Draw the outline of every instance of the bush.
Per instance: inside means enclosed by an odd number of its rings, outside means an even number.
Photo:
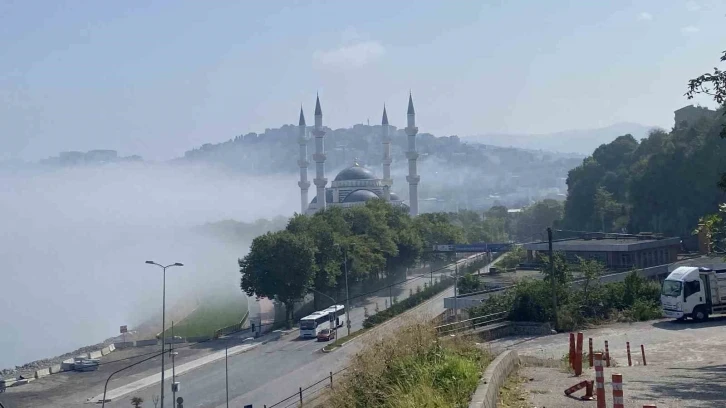
[[[442,278],[440,281],[428,287],[420,292],[415,293],[402,301],[398,302],[397,298],[394,298],[393,304],[387,309],[379,312],[366,318],[363,323],[363,328],[369,328],[381,323],[399,314],[420,304],[439,293],[453,284],[454,280],[453,278]]]
[[[393,408],[416,407],[442,408],[447,407],[467,407],[472,393],[477,387],[481,374],[491,360],[491,356],[468,341],[459,338],[449,339],[438,339],[433,325],[420,323],[406,326],[388,337],[370,345],[354,358],[349,371],[340,384],[335,386],[329,397],[330,406],[345,408],[368,408],[389,407]]]

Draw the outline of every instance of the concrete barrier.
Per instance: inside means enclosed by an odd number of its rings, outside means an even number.
[[[16,379],[12,378],[14,379],[10,379],[0,380],[0,387],[9,387],[13,386],[16,382]]]
[[[134,345],[136,344],[132,341],[127,341],[129,342],[123,342],[115,343],[111,346],[114,346],[115,349],[124,349],[132,347],[136,346]]]
[[[166,344],[174,344],[183,343],[187,341],[183,338],[176,336],[173,337],[175,338],[169,337],[165,338],[165,340],[164,340]]]
[[[111,352],[109,348],[110,347],[105,347],[101,349],[101,354],[104,356],[110,353]]]
[[[100,350],[98,351],[94,351],[89,353],[89,358],[92,359],[97,359],[103,356],[102,352]]]
[[[50,374],[56,374],[63,371],[62,369],[62,365],[61,364],[57,364],[49,367]]]
[[[89,358],[90,354],[91,353],[81,353],[76,356],[76,358]]]
[[[51,374],[49,368],[45,368],[40,370],[35,371],[34,378],[38,379],[49,375]]]
[[[110,344],[108,347],[111,352],[115,351],[115,344]]]
[[[508,350],[499,355],[487,368],[484,373],[477,388],[472,397],[469,408],[496,408],[499,395],[499,390],[513,370],[517,368],[519,364],[519,357],[516,351],[512,350]]]
[[[151,339],[149,340],[139,340],[135,341],[135,346],[138,347],[148,346],[152,345],[156,345],[158,344],[158,340],[156,339]]]
[[[75,362],[74,358],[64,360],[61,364],[61,371],[69,371],[73,370]]]

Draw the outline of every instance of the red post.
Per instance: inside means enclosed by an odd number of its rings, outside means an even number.
[[[574,371],[575,367],[575,358],[576,360],[575,351],[575,336],[573,332],[569,333],[569,364],[570,366]]]
[[[595,388],[596,394],[597,408],[606,408],[605,392],[604,383],[603,360],[603,353],[596,353],[595,356]]]
[[[657,406],[656,405],[652,405],[648,404],[650,405],[643,405],[643,408],[657,408]]]
[[[624,403],[622,381],[622,374],[613,374],[612,377],[613,401],[613,408],[624,408]]]
[[[628,366],[632,366],[631,354],[630,347],[630,343],[628,342],[626,342],[627,351],[628,365]]]
[[[646,360],[644,349],[644,347],[641,343],[640,349],[641,347],[641,351],[643,364],[645,366],[647,365]]]
[[[589,338],[589,367],[592,368],[594,364],[593,347],[593,342],[592,338]]]
[[[608,342],[609,341],[605,340],[605,362],[607,367],[610,367],[610,359]]]
[[[586,390],[586,394],[580,398],[583,400],[592,400],[594,399],[593,390],[594,386],[594,382],[592,380],[588,380],[590,381],[587,381]]]
[[[575,375],[579,377],[582,373],[582,362],[583,340],[583,332],[577,332],[576,347]]]

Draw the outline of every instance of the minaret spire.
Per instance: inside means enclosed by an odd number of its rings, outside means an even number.
[[[312,157],[316,164],[316,176],[313,181],[317,189],[316,202],[316,210],[324,210],[326,207],[326,188],[327,180],[325,177],[325,165],[326,155],[324,149],[324,141],[325,131],[323,130],[322,119],[322,111],[319,99],[319,95],[316,95],[315,117],[315,125],[312,132],[315,138],[315,153]]]
[[[407,127],[404,129],[408,137],[408,151],[405,153],[409,163],[409,173],[406,178],[409,185],[409,199],[410,215],[414,216],[418,215],[418,185],[421,177],[417,174],[417,162],[418,154],[416,150],[416,137],[418,130],[415,124],[415,112],[413,104],[411,92],[410,91],[407,112]]]
[[[383,165],[383,178],[382,182],[384,189],[384,200],[390,201],[390,190],[393,183],[390,172],[390,166],[392,162],[390,151],[391,138],[389,134],[389,124],[385,104],[384,105],[382,119],[382,133],[383,153],[383,157],[382,161]]]
[[[310,183],[307,178],[308,174],[307,168],[309,163],[307,160],[307,130],[302,105],[300,109],[298,137],[299,151],[299,158],[298,162],[300,173],[300,180],[298,184],[301,190],[301,214],[305,214],[308,208],[308,194]]]

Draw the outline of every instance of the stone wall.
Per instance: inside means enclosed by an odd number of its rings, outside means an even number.
[[[508,350],[499,355],[487,368],[484,373],[475,392],[472,397],[469,408],[496,408],[497,406],[500,388],[510,374],[519,366],[520,362],[517,352],[513,350]]]

